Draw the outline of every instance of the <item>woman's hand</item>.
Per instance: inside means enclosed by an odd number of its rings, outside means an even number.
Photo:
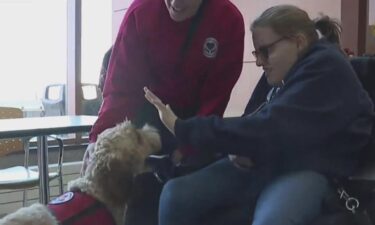
[[[145,97],[148,101],[156,107],[159,113],[159,116],[161,120],[166,127],[173,135],[175,134],[174,129],[176,120],[178,119],[168,104],[166,105],[154,94],[146,87],[144,87]]]

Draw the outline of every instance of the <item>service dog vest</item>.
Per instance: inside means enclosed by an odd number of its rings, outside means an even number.
[[[90,225],[115,225],[115,222],[111,214],[105,206],[105,205],[100,202],[91,196],[82,192],[67,192],[51,201],[47,206],[50,211],[55,217],[59,223],[59,225],[81,225],[85,224]]]

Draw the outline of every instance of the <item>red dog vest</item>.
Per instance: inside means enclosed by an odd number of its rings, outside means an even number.
[[[111,214],[105,206],[105,205],[95,199],[89,195],[82,192],[68,192],[64,194],[51,201],[47,206],[51,212],[56,218],[60,225],[115,225],[115,222]]]

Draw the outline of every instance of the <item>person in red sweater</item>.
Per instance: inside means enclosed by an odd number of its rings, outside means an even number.
[[[113,47],[103,92],[103,101],[98,118],[91,131],[89,138],[90,142],[84,157],[84,162],[90,159],[90,154],[99,133],[127,119],[140,126],[145,123],[155,126],[160,130],[163,154],[172,154],[173,152],[184,151],[186,155],[194,155],[194,149],[187,147],[183,149],[178,149],[175,137],[168,132],[160,120],[156,109],[143,98],[143,87],[147,86],[172,108],[180,118],[213,115],[222,116],[229,100],[231,92],[241,73],[243,62],[244,38],[244,24],[242,15],[232,2],[228,0],[134,0],[126,12]],[[126,225],[143,224],[156,224],[158,199],[161,187],[157,187],[157,182],[149,181],[155,177],[143,175],[143,178],[137,178],[136,183],[142,183],[135,194],[134,200],[129,205]],[[150,214],[154,216],[144,216]]]

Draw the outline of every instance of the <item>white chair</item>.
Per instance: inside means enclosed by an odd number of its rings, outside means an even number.
[[[44,110],[45,116],[59,116],[66,115],[65,105],[66,103],[66,95],[65,97],[66,89],[66,85],[64,84],[57,83],[55,84],[51,84],[46,86],[44,91],[44,95],[42,99],[42,102]]]
[[[8,139],[0,139],[0,157],[3,157],[9,154],[17,152],[24,151],[24,165],[20,166],[15,166],[7,168],[0,168],[0,189],[23,189],[23,204],[25,207],[27,200],[27,194],[26,189],[34,187],[39,186],[39,175],[38,171],[29,168],[29,147],[31,136],[26,138]],[[63,192],[62,168],[63,152],[63,143],[61,139],[56,137],[51,137],[57,141],[59,147],[57,167],[57,172],[49,172],[49,180],[58,179],[59,185],[59,191],[61,195]],[[4,107],[0,107],[0,119],[19,118],[23,118],[23,112],[20,108]]]
[[[98,86],[98,85],[90,83],[83,83],[81,84],[82,96],[82,115],[98,115],[99,110],[101,106],[103,99],[102,94]]]

